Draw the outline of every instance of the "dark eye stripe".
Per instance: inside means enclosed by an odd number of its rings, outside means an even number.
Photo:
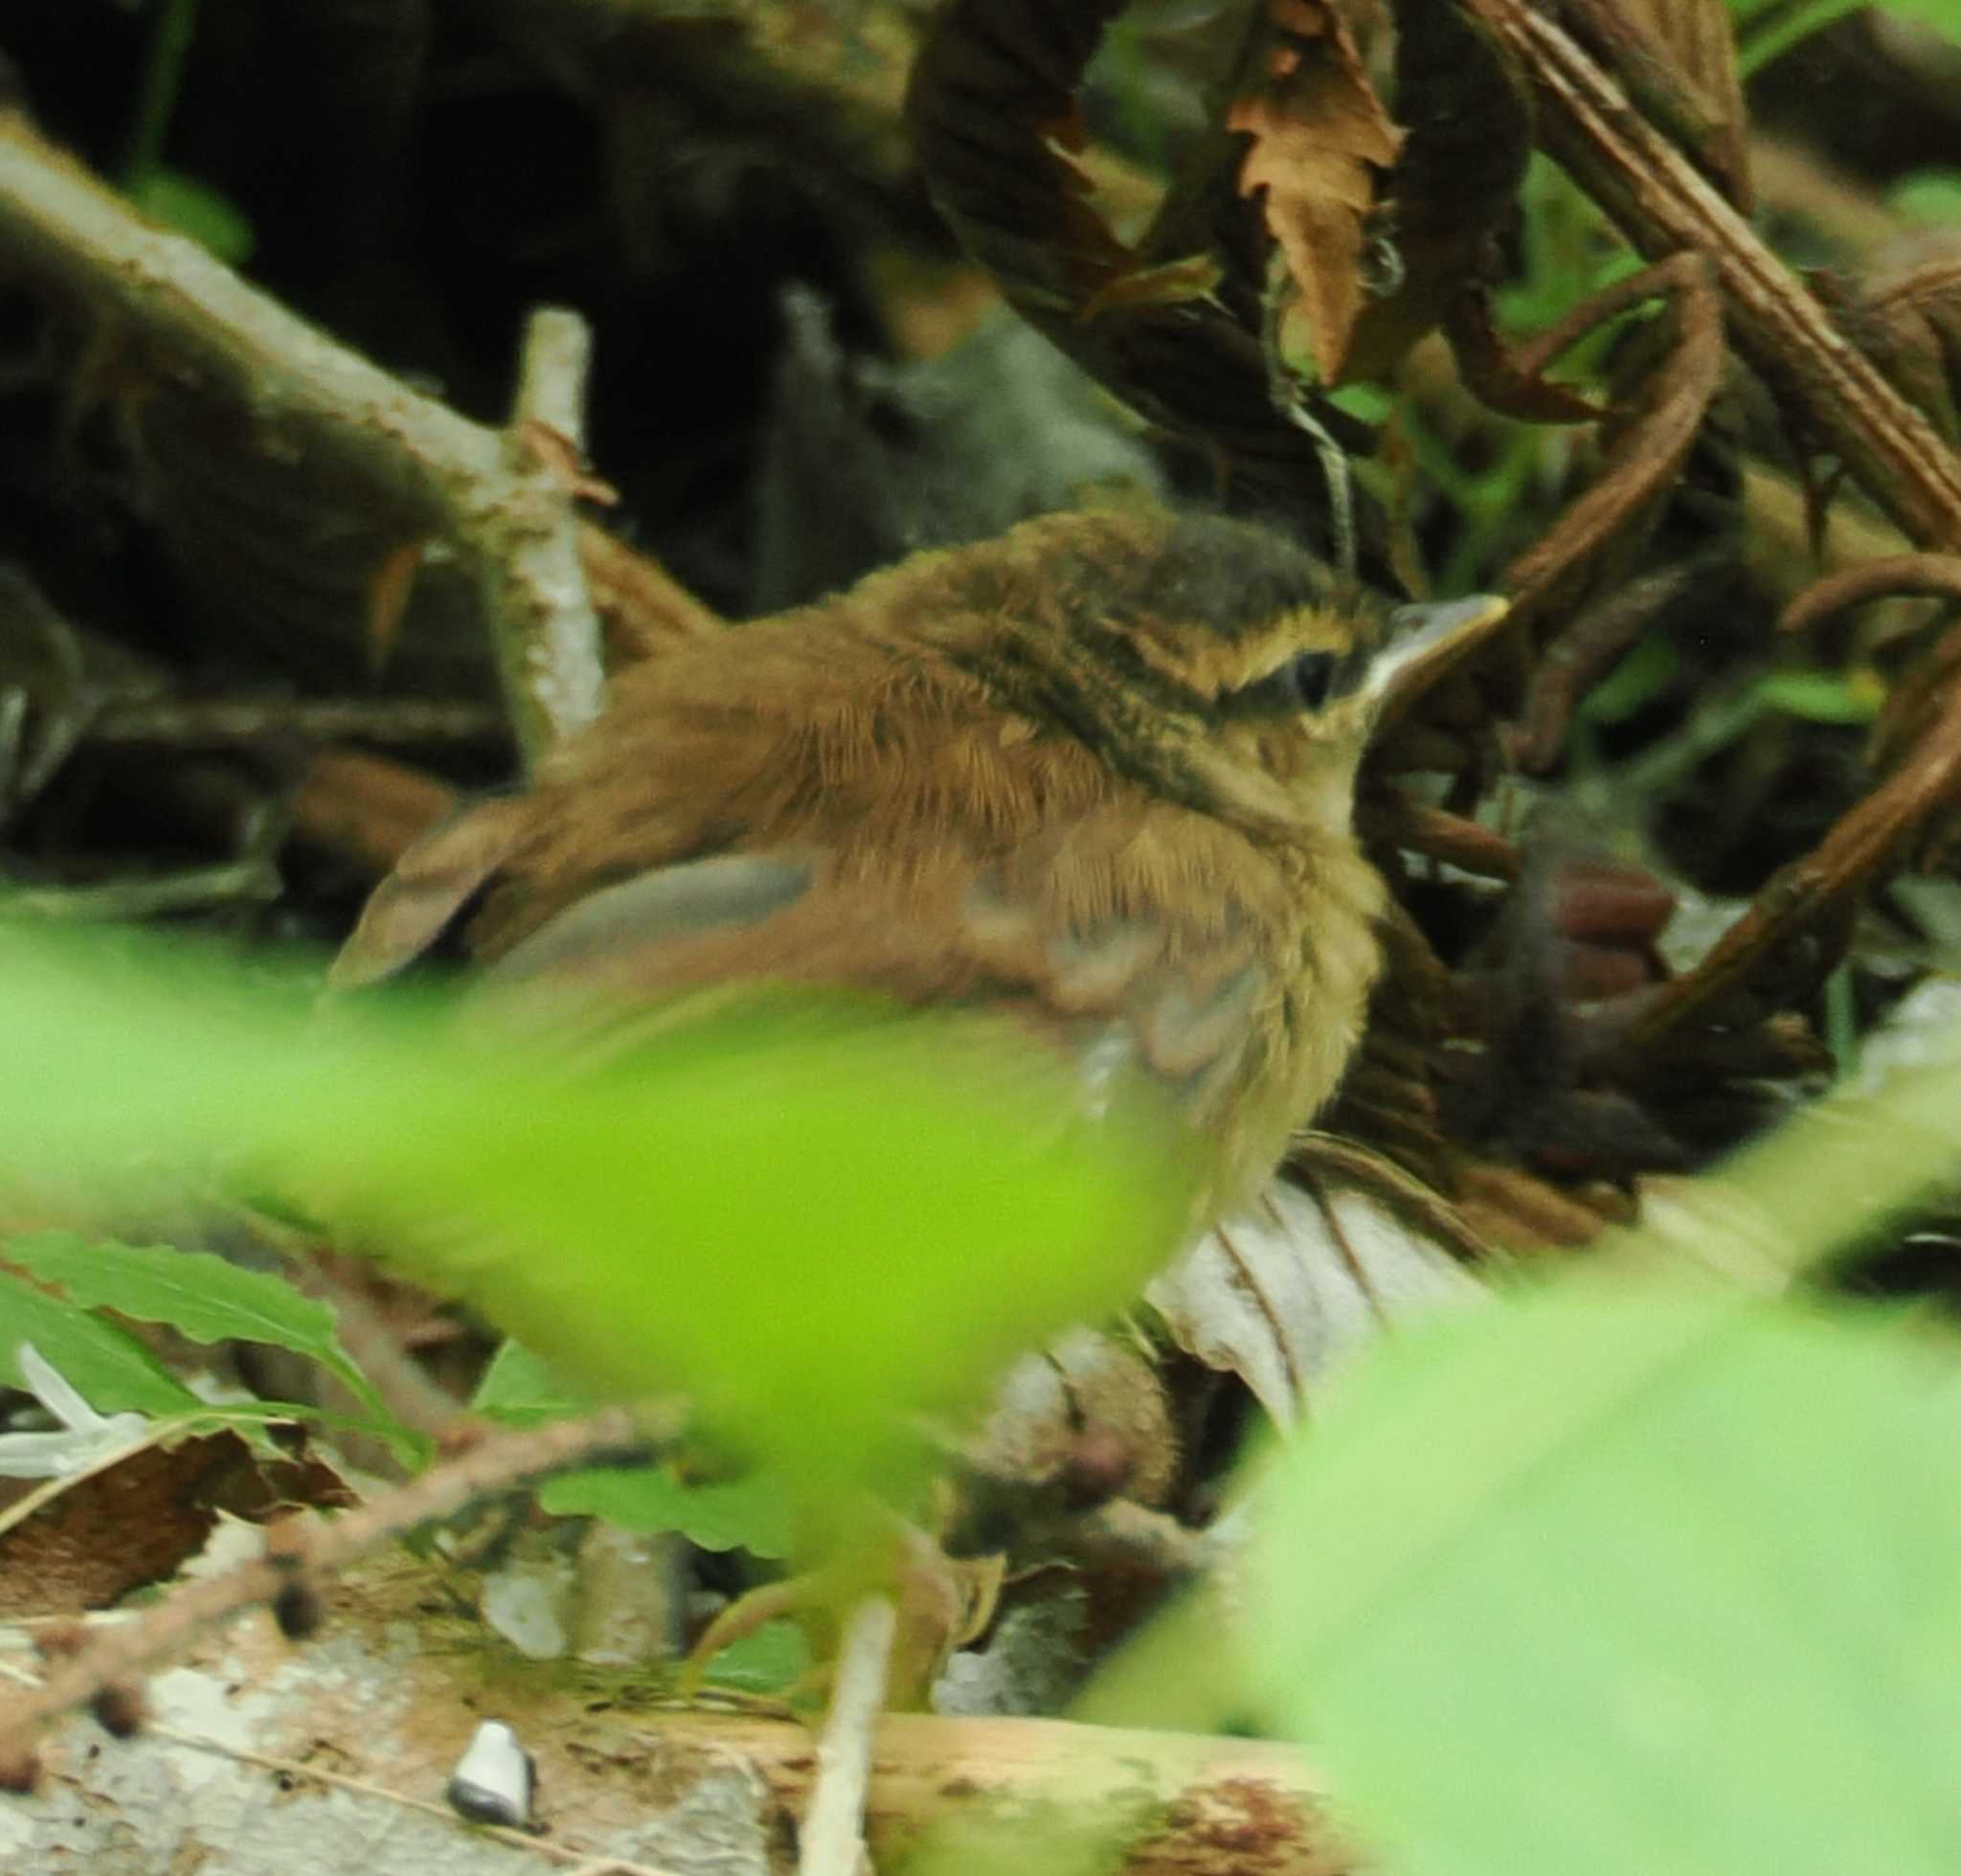
[[[1273,716],[1309,712],[1322,708],[1334,690],[1341,661],[1336,653],[1325,651],[1302,651],[1269,675],[1221,698],[1218,707],[1222,714]]]

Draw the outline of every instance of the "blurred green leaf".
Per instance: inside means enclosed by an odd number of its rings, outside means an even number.
[[[1838,20],[1865,9],[1863,0],[1727,0],[1728,9],[1739,34],[1739,70],[1747,78],[1804,39]],[[1961,40],[1961,0],[1895,0],[1882,11]]]
[[[20,1345],[29,1342],[95,1410],[104,1414],[126,1411],[161,1415],[199,1411],[203,1404],[170,1375],[133,1336],[69,1300],[48,1295],[23,1279],[0,1270],[0,1386],[23,1387],[17,1357]]]
[[[1920,170],[1898,180],[1888,192],[1887,200],[1893,212],[1909,220],[1932,226],[1945,226],[1961,223],[1961,170],[1951,168]]]
[[[0,938],[0,1047],[32,1069],[0,1092],[0,1136],[15,1155],[103,1169],[162,1151],[230,1156],[236,1174],[293,1189],[346,1234],[357,1226],[429,1286],[466,1298],[580,1384],[618,1396],[679,1387],[814,1488],[871,1452],[895,1411],[970,1391],[1017,1348],[1126,1298],[1180,1239],[1190,1172],[1168,1121],[1085,1119],[1071,1066],[1000,1026],[863,1000],[785,995],[769,1006],[670,1030],[602,1072],[575,1074],[542,1050],[459,1041],[440,1006],[367,997],[308,1024],[287,987],[240,983],[199,957],[153,950],[147,969],[131,966],[126,939],[112,949],[13,932]]]
[[[1612,724],[1625,720],[1658,696],[1680,670],[1680,658],[1672,639],[1663,631],[1648,632],[1606,677],[1586,695],[1580,707],[1580,717],[1591,723]]]
[[[801,1629],[794,1621],[780,1620],[765,1624],[753,1634],[740,1638],[719,1652],[706,1670],[706,1679],[710,1684],[761,1694],[778,1694],[789,1688],[808,1671],[812,1663],[810,1646]]]
[[[1862,725],[1875,720],[1885,700],[1884,685],[1875,672],[1863,670],[1841,673],[1817,670],[1786,670],[1766,675],[1754,686],[1757,696],[1768,706],[1813,722],[1844,725]]]
[[[715,1550],[743,1548],[761,1558],[784,1558],[790,1551],[789,1505],[779,1480],[759,1472],[733,1481],[688,1483],[680,1479],[671,1463],[656,1467],[582,1469],[554,1476],[540,1486],[537,1499],[544,1509],[555,1515],[598,1516],[628,1530],[647,1534],[677,1531],[701,1548]]]
[[[227,197],[200,181],[160,165],[141,170],[129,179],[125,191],[139,210],[157,221],[193,238],[229,266],[240,266],[249,259],[256,241],[251,222]]]
[[[1961,1838],[1961,1616],[1950,1568],[1961,1548],[1961,1384],[1951,1360],[1879,1323],[1739,1304],[1733,1296],[1574,1287],[1385,1342],[1274,1478],[1260,1572],[1271,1614],[1255,1681],[1291,1730],[1313,1745],[1392,1867],[1410,1876],[1652,1876],[1656,1870],[1799,1876],[1950,1871]]]
[[[514,1338],[506,1338],[487,1367],[471,1400],[471,1411],[517,1426],[532,1426],[587,1413],[597,1404],[592,1395],[578,1388]]]

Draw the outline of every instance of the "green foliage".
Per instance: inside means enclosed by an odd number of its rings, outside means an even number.
[[[1814,33],[1864,8],[1863,0],[1726,0],[1737,30],[1740,70],[1747,77]],[[1884,11],[1954,38],[1961,38],[1961,0],[1890,0]]]
[[[0,1385],[18,1388],[24,1385],[17,1358],[22,1343],[30,1344],[99,1412],[106,1413],[129,1411],[159,1416],[199,1411],[203,1404],[178,1381],[130,1333],[58,1297],[51,1296],[15,1277],[0,1271]]]
[[[1666,1870],[1796,1876],[1861,1868],[1901,1876],[1950,1870],[1961,1823],[1952,1755],[1961,1740],[1961,1621],[1949,1578],[1961,1543],[1961,1399],[1950,1367],[1879,1322],[1737,1304],[1732,1296],[1574,1288],[1388,1344],[1274,1482],[1263,1551],[1269,1619],[1258,1676],[1272,1710],[1327,1758],[1333,1776],[1407,1876],[1611,1876]]]
[[[678,1531],[701,1548],[713,1550],[745,1549],[764,1559],[788,1556],[791,1547],[789,1505],[779,1481],[763,1472],[728,1481],[692,1482],[682,1480],[671,1462],[657,1467],[583,1469],[558,1475],[539,1487],[540,1506],[552,1514],[597,1516],[623,1528],[643,1533]]]
[[[627,1398],[678,1386],[796,1478],[814,1482],[855,1469],[905,1404],[957,1400],[1016,1348],[1127,1297],[1177,1240],[1187,1202],[1184,1161],[1148,1122],[1074,1121],[1079,1096],[1066,1065],[978,1024],[927,1019],[885,1004],[799,997],[668,1035],[605,1074],[572,1074],[547,1052],[458,1042],[438,1010],[376,998],[310,1023],[286,984],[237,984],[180,955],[133,965],[126,950],[6,938],[0,1038],[11,1059],[37,1064],[0,1095],[0,1133],[18,1155],[106,1164],[165,1150],[228,1157],[234,1175],[300,1194],[347,1232],[356,1225],[430,1287],[465,1297],[585,1389]]]
[[[570,1382],[513,1337],[504,1341],[485,1370],[471,1400],[471,1411],[514,1426],[532,1426],[591,1411],[597,1404],[592,1395]]]
[[[1158,1675],[1153,1719],[1257,1717],[1312,1743],[1361,1825],[1407,1876],[1564,1876],[1567,1871],[1942,1871],[1961,1832],[1951,1764],[1961,1738],[1961,1623],[1948,1580],[1961,1538],[1961,1405],[1950,1349],[1900,1322],[1636,1275],[1682,1259],[1679,1244],[1630,1233],[1577,1279],[1383,1342],[1318,1413],[1314,1437],[1271,1462],[1259,1486],[1257,1655],[1241,1661],[1188,1622]],[[786,1366],[799,1376],[800,1411],[865,1437],[983,1341],[1042,1335],[1065,1294],[1037,1268],[1058,1232],[1093,1251],[1119,1223],[1164,1226],[1135,1195],[1175,1200],[1134,1143],[1066,1178],[1031,1116],[992,1080],[954,1096],[934,1071],[953,1031],[826,1009],[752,1017],[669,1045],[632,1072],[576,1082],[516,1051],[463,1053],[414,1010],[326,1029],[296,1028],[285,998],[225,996],[198,972],[90,971],[26,942],[9,946],[0,1038],[36,1072],[0,1098],[0,1137],[29,1158],[82,1148],[95,1161],[249,1140],[258,1172],[325,1173],[411,1235],[450,1227],[432,1258],[533,1336],[525,1301],[570,1268],[574,1306],[542,1311],[544,1356],[507,1349],[478,1402],[515,1420],[579,1406],[582,1388],[659,1373],[697,1388],[763,1437],[774,1461],[843,1459],[837,1433],[790,1435],[777,1406]],[[1695,1256],[1772,1288],[1874,1227],[1951,1164],[1961,1104],[1961,1051],[1862,1097],[1835,1097],[1730,1167],[1721,1219],[1698,1231]],[[129,1338],[82,1307],[83,1298],[337,1356],[328,1325],[195,1262],[173,1283],[161,1254],[42,1235],[25,1248],[72,1300],[10,1284],[0,1308],[98,1407],[186,1412],[188,1397]],[[665,1470],[586,1472],[547,1487],[547,1504],[755,1548],[787,1523],[760,1482],[694,1485]],[[935,1246],[992,1260],[971,1284],[945,1273],[868,1309],[896,1245],[929,1265],[917,1184],[945,1201]],[[1074,1295],[1120,1295],[1159,1241],[1110,1251]],[[735,1280],[701,1282],[666,1237],[681,1221],[686,1246],[741,1259]],[[526,1284],[501,1273],[556,1221]],[[794,1662],[720,1663],[780,1686]],[[899,1030],[931,1044],[925,1060],[891,1044]],[[744,1180],[761,1195],[701,1209]],[[845,1207],[850,1242],[817,1209]]]
[[[124,188],[137,207],[152,218],[194,238],[228,265],[241,266],[253,251],[254,234],[250,220],[222,192],[163,163],[162,154],[181,86],[184,67],[195,32],[198,0],[159,0],[123,174]]]
[[[707,1670],[706,1678],[711,1684],[741,1691],[761,1694],[780,1694],[806,1674],[812,1665],[811,1648],[802,1631],[794,1621],[780,1620],[765,1624],[753,1635],[742,1637],[719,1652]]]
[[[58,1231],[12,1238],[4,1246],[4,1260],[56,1286],[84,1311],[106,1307],[128,1319],[168,1324],[194,1342],[245,1341],[281,1347],[311,1359],[333,1373],[383,1418],[385,1412],[363,1374],[339,1345],[332,1310],[277,1277],[240,1267],[215,1255],[163,1246],[139,1247],[86,1239]]]
[[[125,191],[137,207],[151,218],[192,237],[229,266],[241,266],[250,257],[256,240],[251,222],[228,197],[192,177],[160,165],[146,169],[130,178]]]

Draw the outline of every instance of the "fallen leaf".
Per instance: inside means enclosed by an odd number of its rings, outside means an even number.
[[[1312,1385],[1341,1357],[1389,1323],[1419,1312],[1476,1300],[1484,1289],[1454,1257],[1367,1193],[1323,1179],[1319,1193],[1276,1179],[1251,1210],[1216,1228],[1145,1292],[1180,1345],[1206,1365],[1239,1375],[1279,1427],[1290,1428],[1305,1417]]]

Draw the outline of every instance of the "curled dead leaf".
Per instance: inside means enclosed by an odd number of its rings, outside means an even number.
[[[1226,126],[1251,138],[1236,178],[1242,195],[1262,194],[1266,226],[1285,257],[1309,350],[1324,383],[1340,382],[1365,295],[1363,261],[1368,220],[1382,199],[1384,179],[1396,161],[1405,134],[1388,117],[1364,69],[1352,32],[1326,0],[1268,0],[1265,39],[1254,57],[1255,79],[1227,108]]]

